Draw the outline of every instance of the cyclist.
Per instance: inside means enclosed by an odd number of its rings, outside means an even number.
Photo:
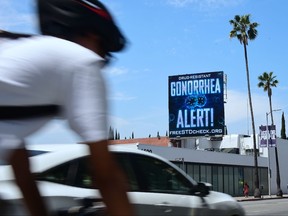
[[[5,159],[12,165],[16,181],[22,192],[25,203],[32,216],[47,216],[48,212],[29,168],[29,161],[24,142],[25,137],[35,132],[55,116],[61,117],[68,120],[70,128],[81,136],[85,144],[89,145],[90,151],[90,166],[94,182],[99,187],[109,215],[132,215],[133,211],[127,196],[125,178],[108,149],[107,132],[107,112],[106,87],[101,71],[102,67],[107,63],[112,52],[122,51],[126,44],[125,38],[116,24],[107,8],[97,0],[37,0],[37,10],[39,18],[40,29],[43,35],[28,35],[0,32],[0,36],[8,38],[0,45],[0,159]],[[97,172],[97,183],[95,178]]]

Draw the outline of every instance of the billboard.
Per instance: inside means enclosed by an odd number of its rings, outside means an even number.
[[[169,106],[169,137],[187,137],[204,136],[223,135],[225,122],[224,119],[224,102],[223,93],[224,87],[223,78],[224,74],[221,70],[220,72],[213,72],[181,75],[169,76],[168,85],[169,83],[169,96],[168,100]]]
[[[268,147],[266,146],[272,147],[276,147],[276,126],[274,125],[268,125],[268,129],[267,131],[267,126],[261,126],[259,127],[260,131],[260,135],[259,133],[260,139],[260,147]]]

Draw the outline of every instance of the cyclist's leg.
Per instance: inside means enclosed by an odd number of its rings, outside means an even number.
[[[27,207],[31,214],[31,216],[48,216],[48,214],[45,207],[43,199],[41,197],[39,192],[33,175],[30,171],[30,167],[28,154],[25,148],[20,148],[22,149],[18,149],[14,150],[10,157],[9,161],[13,168],[14,173],[16,182],[22,192],[24,199],[24,201]]]

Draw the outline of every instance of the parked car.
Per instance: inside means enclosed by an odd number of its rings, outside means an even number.
[[[128,196],[131,202],[135,207],[137,215],[142,216],[154,215],[181,216],[196,215],[244,216],[245,212],[239,203],[230,195],[210,190],[209,186],[203,183],[198,183],[179,168],[172,163],[157,155],[122,145],[114,145],[109,148],[117,158],[127,176],[129,188]],[[87,146],[83,144],[77,144],[55,145],[28,145],[27,149],[30,153],[31,168],[37,179],[39,188],[52,214],[59,210],[75,206],[79,206],[84,198],[93,200],[101,198],[98,190],[92,187],[92,181],[88,171],[88,163],[87,158],[89,154],[89,150]],[[0,168],[0,196],[2,200],[0,207],[1,216],[8,215],[26,215],[22,202],[22,196],[18,188],[13,181],[13,174],[9,165],[2,165]]]

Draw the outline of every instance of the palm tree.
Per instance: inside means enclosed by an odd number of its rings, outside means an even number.
[[[270,111],[272,125],[274,125],[273,113],[272,104],[272,87],[277,87],[278,82],[279,83],[275,75],[274,77],[273,72],[268,72],[270,73],[264,72],[263,74],[258,77],[259,82],[258,85],[259,88],[263,88],[264,91],[267,91],[268,94]],[[277,193],[276,195],[282,197],[283,193],[280,187],[280,173],[279,166],[278,153],[277,146],[275,146],[275,150],[276,168],[276,173]]]
[[[250,79],[248,63],[247,49],[248,43],[249,40],[253,40],[257,37],[258,33],[256,28],[259,24],[255,22],[251,23],[250,20],[250,14],[249,14],[241,16],[237,15],[236,15],[233,20],[229,21],[233,28],[230,32],[230,38],[234,38],[235,37],[239,40],[241,45],[243,45],[244,49],[245,60],[246,68],[246,74],[247,80],[248,94],[250,110],[251,115],[251,119],[253,134],[253,145],[254,153],[255,179],[254,184],[255,186],[254,197],[261,197],[261,194],[259,188],[259,184],[258,163],[258,157],[257,159],[258,154],[256,146],[256,134],[254,118],[253,110],[251,93],[250,86]]]
[[[281,123],[281,139],[287,139],[286,133],[286,129],[285,122],[284,112],[282,112]]]

